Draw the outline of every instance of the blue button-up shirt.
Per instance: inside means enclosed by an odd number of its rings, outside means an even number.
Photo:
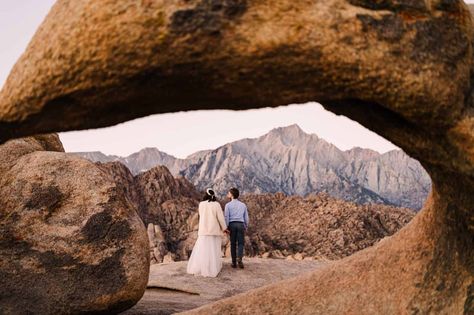
[[[247,206],[242,202],[237,199],[233,199],[233,200],[229,202],[225,205],[225,209],[224,214],[226,223],[228,226],[230,222],[234,222],[235,221],[244,223],[245,228],[247,228],[249,221]]]

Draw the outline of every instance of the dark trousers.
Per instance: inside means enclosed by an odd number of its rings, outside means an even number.
[[[235,222],[235,221],[229,223],[230,236],[231,248],[231,252],[232,262],[236,264],[236,261],[237,257],[241,258],[243,257],[244,243],[245,230],[243,222]],[[238,256],[236,256],[236,250],[238,246]]]

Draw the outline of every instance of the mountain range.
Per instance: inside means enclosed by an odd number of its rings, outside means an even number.
[[[174,176],[183,176],[201,190],[211,186],[222,195],[232,186],[238,187],[242,193],[271,193],[282,192],[288,195],[298,195],[305,196],[309,194],[324,192],[334,197],[361,204],[376,203],[405,207],[417,210],[421,208],[430,190],[431,184],[430,178],[419,162],[411,158],[400,150],[394,150],[381,154],[370,149],[356,148],[344,151],[314,134],[305,133],[297,124],[284,127],[276,128],[261,137],[252,139],[244,139],[226,144],[213,150],[198,151],[184,159],[180,159],[160,151],[156,148],[146,148],[126,157],[107,155],[100,152],[78,152],[72,153],[96,162],[107,162],[118,161],[127,166],[134,175],[138,174],[159,165],[165,165]]]

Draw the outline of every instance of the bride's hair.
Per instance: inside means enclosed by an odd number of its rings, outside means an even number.
[[[203,198],[203,201],[209,201],[207,202],[216,201],[215,191],[214,193],[213,189],[209,188],[205,190],[207,191],[206,192]]]

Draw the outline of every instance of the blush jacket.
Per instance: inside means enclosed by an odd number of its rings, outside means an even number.
[[[212,201],[210,202],[206,201],[202,201],[199,205],[199,222],[198,235],[210,235],[221,236],[227,228],[221,205],[216,201]]]

